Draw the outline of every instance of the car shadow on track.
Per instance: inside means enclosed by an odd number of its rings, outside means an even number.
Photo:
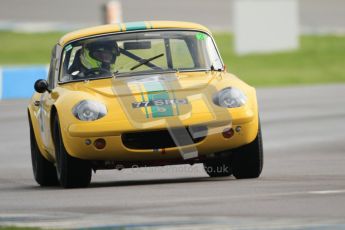
[[[86,188],[80,188],[83,189],[93,189],[111,187],[144,186],[151,185],[170,184],[193,183],[215,183],[227,181],[238,181],[232,176],[228,177],[221,177],[217,178],[203,177],[193,177],[179,178],[157,179],[132,180],[112,181],[97,181],[93,182]],[[59,185],[55,186],[41,187],[33,182],[32,185],[21,185],[1,186],[1,191],[5,192],[6,191],[34,191],[51,190],[62,189]]]
[[[206,177],[189,177],[191,178],[187,178],[157,179],[152,179],[138,180],[120,181],[116,181],[96,182],[92,182],[89,187],[90,188],[110,187],[141,186],[149,185],[166,184],[172,184],[177,183],[175,184],[184,183],[190,183],[211,182],[218,182],[235,180],[235,178],[233,177],[214,178]]]

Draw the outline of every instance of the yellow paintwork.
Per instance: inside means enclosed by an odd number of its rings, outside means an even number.
[[[55,158],[54,142],[52,137],[50,124],[53,107],[57,112],[60,123],[64,145],[68,153],[76,158],[95,160],[134,161],[174,159],[179,160],[181,156],[177,148],[169,148],[162,151],[128,149],[122,143],[121,136],[123,132],[157,130],[166,128],[168,123],[172,126],[189,126],[205,124],[210,128],[215,127],[234,127],[241,126],[241,131],[235,133],[232,138],[226,139],[219,133],[209,135],[202,141],[194,145],[197,149],[200,156],[239,147],[252,142],[257,135],[259,122],[258,117],[258,109],[255,89],[249,86],[235,76],[226,72],[207,71],[209,72],[187,72],[176,73],[177,79],[169,83],[173,87],[179,85],[174,91],[176,98],[188,98],[189,104],[179,106],[179,114],[173,117],[146,118],[144,109],[134,109],[130,106],[134,98],[138,101],[148,97],[140,85],[129,85],[131,96],[120,92],[115,95],[114,88],[119,88],[125,84],[123,78],[119,79],[109,78],[83,82],[73,82],[59,85],[50,93],[46,92],[42,94],[35,93],[30,102],[28,108],[38,146],[45,158],[54,162]],[[88,122],[78,120],[72,113],[72,108],[79,102],[86,99],[95,100],[105,104],[109,113],[99,120]],[[214,93],[226,87],[235,87],[242,90],[248,98],[247,103],[242,107],[231,109],[222,108],[213,104],[211,98]],[[120,30],[121,25],[106,25],[82,30],[68,34],[62,38],[59,43],[63,45],[74,39],[97,34],[113,33]],[[156,28],[182,28],[199,30],[209,32],[206,28],[198,24],[178,22],[149,22]],[[92,145],[85,145],[86,138],[93,141],[98,138],[104,138],[107,144],[105,149],[99,151]],[[34,105],[35,101],[41,101],[40,107]],[[125,110],[130,111],[130,116]]]
[[[64,36],[59,40],[59,45],[63,46],[71,41],[85,37],[103,34],[121,32],[125,32],[126,28],[124,23],[119,24],[111,24],[99,26],[78,30],[74,32],[69,33]],[[211,32],[205,27],[199,24],[195,23],[188,22],[170,21],[145,21],[146,27],[154,29],[191,29],[203,31],[211,34]]]

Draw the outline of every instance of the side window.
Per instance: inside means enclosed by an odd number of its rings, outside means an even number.
[[[55,45],[52,51],[50,64],[49,68],[48,79],[47,79],[49,86],[50,89],[54,88],[55,84],[54,78],[55,78],[56,61],[55,55],[56,53],[56,47]]]
[[[80,46],[76,46],[78,47],[73,47],[73,50],[72,48],[71,52],[67,68],[69,73],[70,72],[74,71],[72,69],[73,63],[75,66],[76,62],[80,56],[81,52],[81,48],[83,47]]]
[[[216,69],[223,69],[223,66],[219,55],[211,38],[209,36],[206,41],[207,50],[208,50],[210,58],[210,65],[214,65],[212,66]]]
[[[63,81],[68,81],[73,79],[74,71],[79,72],[80,68],[80,64],[81,46],[77,46],[73,47],[71,46],[67,46],[64,50],[62,57],[62,67],[61,65],[62,71],[61,70],[60,80]]]
[[[59,71],[59,63],[61,50],[61,46],[57,45],[55,45],[52,51],[50,64],[49,68],[48,77],[47,82],[48,80],[49,88],[51,89],[55,88],[57,82],[57,78]]]
[[[170,42],[171,53],[173,65],[174,68],[194,68],[195,66],[194,62],[187,45],[185,41],[186,40],[178,39],[171,39]]]

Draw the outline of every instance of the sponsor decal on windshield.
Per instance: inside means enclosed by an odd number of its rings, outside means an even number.
[[[195,35],[197,40],[205,40],[206,36],[204,33],[199,33],[201,32],[198,33]]]

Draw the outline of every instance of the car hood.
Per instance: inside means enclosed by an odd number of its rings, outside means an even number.
[[[198,73],[173,73],[161,74],[143,75],[124,77],[119,77],[111,79],[107,79],[106,81],[91,81],[87,84],[78,84],[78,88],[76,90],[88,91],[92,91],[99,94],[110,97],[127,96],[140,94],[145,93],[161,91],[172,91],[176,92],[186,90],[202,90],[209,86],[211,82],[215,80],[215,75],[208,72],[200,72]]]
[[[189,117],[194,114],[203,114],[201,113],[215,114],[228,113],[227,109],[219,107],[213,103],[213,97],[219,90],[233,84],[236,79],[223,72],[193,72],[189,73],[174,73],[158,74],[123,77],[75,83],[70,89],[76,91],[91,94],[98,98],[101,97],[111,110],[122,110],[127,117],[136,117],[137,122],[148,118],[171,117],[178,115]]]

